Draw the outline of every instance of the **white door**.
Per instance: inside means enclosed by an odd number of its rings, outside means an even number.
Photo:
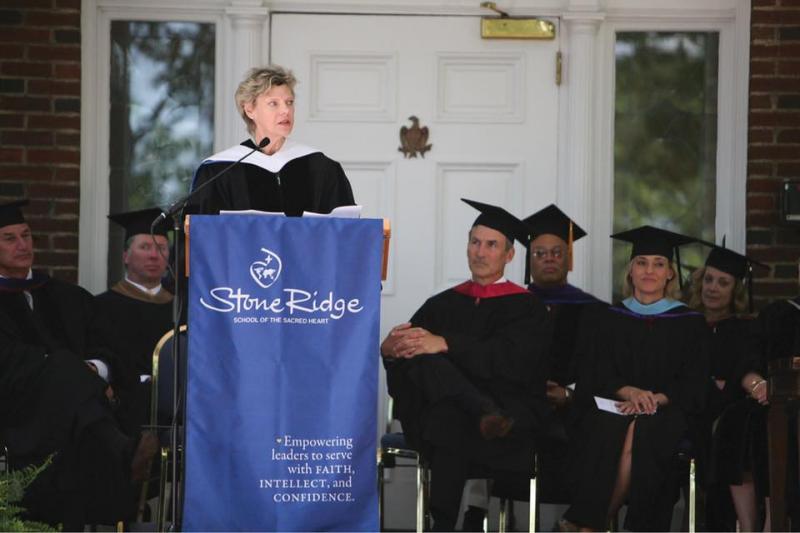
[[[467,279],[466,248],[468,227],[478,213],[459,200],[463,197],[500,205],[521,217],[556,200],[558,86],[555,82],[557,41],[481,40],[478,17],[443,17],[297,14],[272,14],[271,61],[291,68],[298,78],[295,139],[317,147],[343,164],[353,186],[356,201],[365,206],[365,216],[390,218],[392,225],[389,277],[383,289],[382,333],[409,318],[428,296]],[[429,131],[430,150],[422,157],[405,159],[400,150],[399,132],[413,114]],[[523,257],[518,246],[518,257],[508,273],[511,280],[521,284]]]
[[[390,218],[392,226],[389,272],[382,299],[382,336],[395,324],[406,321],[428,296],[468,279],[466,249],[468,229],[478,213],[459,200],[463,197],[501,206],[522,217],[556,200],[558,87],[555,81],[557,41],[482,41],[478,17],[293,14],[274,13],[271,26],[271,62],[291,68],[298,77],[296,123],[293,138],[316,147],[342,163],[353,186],[356,201],[364,206],[364,216]],[[431,149],[423,156],[406,159],[398,149],[400,127],[411,126],[409,116],[417,116],[422,127],[428,127]],[[517,258],[506,275],[521,284],[525,251],[517,245]],[[409,511],[413,507],[411,487],[397,491]],[[397,515],[397,504],[386,512],[390,523]]]

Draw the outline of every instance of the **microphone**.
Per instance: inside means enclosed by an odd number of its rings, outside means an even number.
[[[270,142],[269,137],[264,137],[258,144],[256,148],[253,149],[237,160],[227,166],[207,180],[198,187],[171,204],[166,210],[162,210],[162,213],[151,223],[151,233],[157,224],[169,217],[173,216],[184,208],[187,202],[208,186],[213,183],[225,173],[255,152],[267,146]]]

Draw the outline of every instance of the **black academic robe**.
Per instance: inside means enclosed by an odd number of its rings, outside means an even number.
[[[395,400],[395,414],[400,420],[408,442],[430,465],[432,476],[430,508],[437,530],[453,530],[464,484],[467,477],[488,477],[513,481],[527,478],[532,471],[535,440],[547,413],[544,372],[548,341],[545,335],[545,309],[541,303],[523,288],[509,282],[482,287],[470,281],[431,297],[411,318],[412,325],[444,337],[449,348],[446,354],[422,354],[410,359],[385,359],[389,392]],[[510,432],[503,437],[487,440],[479,433],[481,415],[499,412],[515,420]]]
[[[548,356],[548,379],[557,383],[563,387],[576,383],[580,373],[581,364],[579,355],[587,351],[578,348],[581,343],[586,342],[592,337],[589,332],[596,322],[597,313],[608,306],[608,304],[574,286],[567,284],[554,288],[543,288],[531,283],[527,289],[544,303],[547,309],[547,322],[553,338]]]
[[[285,147],[271,158],[260,153],[258,158],[249,157],[230,169],[212,185],[199,192],[197,197],[191,200],[190,211],[207,214],[216,214],[221,210],[245,210],[250,209],[272,212],[283,212],[290,216],[299,216],[304,211],[328,213],[336,207],[355,204],[350,184],[340,164],[318,151],[305,154],[307,150],[298,152],[299,156],[285,162],[280,156]],[[229,159],[220,160],[212,156],[197,169],[191,190],[197,190],[203,183],[232,163]],[[250,139],[241,144],[251,149],[256,147]]]
[[[112,378],[112,384],[126,385],[131,377],[127,366],[113,354],[104,343],[93,297],[82,288],[56,279],[48,278],[43,284],[29,291],[33,299],[33,312],[29,307],[22,291],[0,291],[0,366],[2,373],[0,388],[4,397],[3,405],[0,409],[4,422],[13,422],[21,417],[19,411],[20,394],[40,373],[46,362],[45,354],[65,351],[73,354],[81,363],[85,359],[100,359],[108,365]]]
[[[536,298],[520,288],[515,292],[504,296],[478,298],[450,289],[430,298],[412,317],[410,322],[447,339],[448,353],[423,355],[406,360],[385,360],[389,390],[395,401],[395,408],[407,438],[415,448],[425,453],[433,447],[453,448],[469,456],[472,461],[496,468],[520,471],[530,470],[528,461],[519,462],[519,456],[527,457],[535,432],[540,429],[546,414],[544,395],[544,360],[547,348],[545,336],[545,308]],[[488,441],[479,434],[478,414],[452,408],[451,401],[463,392],[463,385],[472,387],[515,420],[510,437]]]
[[[680,442],[687,432],[689,417],[698,415],[704,409],[708,375],[705,323],[704,317],[681,306],[657,315],[638,315],[619,303],[601,313],[593,342],[589,344],[593,370],[587,383],[578,382],[577,389],[593,396],[616,399],[616,391],[627,385],[665,394],[670,404],[658,408],[656,414],[635,417],[630,490],[625,528],[634,531],[667,530],[677,488],[673,475],[673,460]],[[572,522],[600,530],[607,528],[606,517],[616,479],[620,455],[628,428],[634,418],[610,413],[594,408],[584,417],[570,467],[572,505],[564,516]]]
[[[34,307],[32,312],[21,291],[0,290],[0,438],[9,447],[14,467],[38,463],[55,453],[53,465],[38,477],[26,494],[23,504],[34,518],[52,523],[79,524],[84,520],[95,520],[105,523],[123,518],[129,480],[132,443],[117,431],[112,409],[105,394],[108,384],[86,366],[84,359],[99,358],[108,363],[112,374],[125,375],[125,371],[99,342],[92,296],[80,287],[44,277],[43,283],[30,289]]]
[[[106,343],[131,370],[136,377],[153,374],[153,351],[159,340],[173,327],[172,314],[172,295],[163,290],[155,297],[149,295],[123,280],[109,290],[95,297],[98,312],[102,318],[102,328]],[[150,383],[137,381],[132,404],[121,421],[126,432],[131,435],[138,435],[142,426],[150,424]]]
[[[96,296],[96,307],[104,319],[104,327],[110,328],[104,332],[108,343],[119,357],[125,360],[137,375],[152,375],[153,350],[162,336],[172,329],[172,294],[168,295],[162,301],[146,300],[144,295],[140,300],[113,289]]]
[[[711,377],[706,415],[715,420],[731,404],[748,397],[741,385],[741,381],[745,374],[752,371],[763,372],[760,362],[758,341],[760,337],[755,330],[757,325],[755,321],[747,317],[731,317],[721,321],[709,323],[707,329],[709,342],[708,346]],[[717,380],[725,381],[725,385],[721,389],[713,382]]]
[[[743,376],[750,372],[763,372],[759,354],[759,338],[756,321],[746,317],[731,317],[724,320],[708,324],[707,329],[711,378],[708,383],[708,404],[702,416],[697,420],[698,426],[694,439],[696,449],[699,481],[707,490],[706,528],[713,531],[726,530],[735,527],[735,517],[730,499],[729,485],[742,483],[745,472],[751,472],[756,482],[757,494],[764,496],[767,487],[765,409],[747,395],[741,384]],[[715,384],[717,380],[726,382],[722,388]]]
[[[753,456],[747,457],[753,439],[760,436],[764,442],[756,447],[762,452],[766,444],[766,436],[764,432],[764,409],[746,393],[741,384],[743,377],[750,372],[764,373],[759,354],[759,336],[756,321],[746,317],[731,317],[721,321],[707,324],[711,376],[708,385],[708,405],[701,419],[704,426],[704,435],[698,439],[700,475],[702,481],[706,474],[704,462],[708,453],[708,484],[741,484],[744,471],[751,471]],[[708,440],[715,421],[716,427],[712,441]],[[721,389],[716,385],[717,380],[726,382]]]
[[[548,368],[547,373],[548,379],[564,387],[576,384],[583,373],[581,355],[588,353],[583,343],[590,342],[592,336],[591,332],[597,322],[597,316],[608,304],[574,286],[567,284],[553,288],[543,288],[533,283],[528,285],[528,290],[545,304],[547,311],[547,325],[550,342],[550,349],[547,359]],[[540,493],[540,502],[567,503],[569,499],[565,476],[569,437],[573,433],[586,406],[574,400],[585,398],[585,395],[577,396],[573,394],[570,402],[560,408],[552,407],[555,415],[550,417],[547,430],[538,457],[538,466]]]

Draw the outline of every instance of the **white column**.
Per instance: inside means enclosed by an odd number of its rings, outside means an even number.
[[[268,43],[269,11],[260,0],[233,0],[230,6],[225,9],[225,19],[224,30],[220,40],[222,50],[218,56],[221,60],[217,78],[218,86],[216,104],[218,112],[216,117],[221,127],[217,129],[215,149],[222,149],[240,142],[246,137],[246,128],[234,105],[234,96],[237,86],[250,68],[267,65],[269,56]]]
[[[593,235],[590,223],[592,219],[595,129],[594,122],[595,53],[598,28],[604,17],[600,11],[583,8],[592,6],[581,5],[579,9],[566,11],[563,16],[565,40],[562,59],[562,82],[564,90],[560,122],[563,126],[559,152],[559,176],[557,194],[557,204],[589,232],[589,236],[580,242],[576,249],[573,272],[570,276],[570,282],[591,291],[591,278],[588,274],[591,256],[590,239],[607,238],[607,235]]]

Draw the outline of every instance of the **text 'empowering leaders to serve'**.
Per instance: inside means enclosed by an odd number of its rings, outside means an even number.
[[[383,238],[382,221],[369,219],[295,218],[238,215],[232,216],[194,216],[191,220],[187,410],[186,483],[183,526],[187,530],[232,530],[357,531],[378,529],[375,458],[378,369],[375,354],[379,341],[381,247]]]

